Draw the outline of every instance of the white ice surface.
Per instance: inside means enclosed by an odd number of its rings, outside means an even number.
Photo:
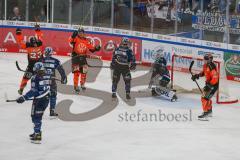
[[[31,102],[27,102],[23,104],[10,103],[6,103],[4,99],[4,93],[8,94],[9,98],[17,98],[17,91],[22,75],[15,67],[15,62],[17,59],[22,67],[26,67],[26,55],[22,54],[8,54],[0,53],[0,160],[104,160],[201,160],[205,159],[218,160],[240,160],[240,103],[228,105],[220,105],[214,104],[214,117],[207,122],[203,122],[196,119],[197,115],[201,113],[200,95],[193,95],[187,94],[179,95],[179,101],[174,103],[158,98],[145,98],[137,99],[137,104],[133,107],[126,105],[122,100],[115,110],[99,118],[90,121],[82,122],[65,122],[58,119],[50,120],[48,115],[49,113],[47,109],[43,119],[43,140],[41,145],[33,144],[29,142],[28,136],[32,131],[32,126],[30,114],[31,108]],[[178,113],[183,114],[192,111],[192,121],[184,122],[119,122],[119,114],[126,113],[136,113],[140,110],[144,113],[156,113],[160,108],[163,113]],[[75,100],[70,111],[74,113],[79,113],[91,110],[97,106],[101,101],[97,99],[79,96],[67,96],[62,94],[58,94],[58,100],[69,98]],[[111,86],[110,71],[104,68],[95,82],[86,86],[104,90],[110,92]],[[58,57],[63,61],[69,59],[69,57]],[[68,77],[70,85],[72,82],[72,74]],[[240,94],[239,90],[234,94]]]

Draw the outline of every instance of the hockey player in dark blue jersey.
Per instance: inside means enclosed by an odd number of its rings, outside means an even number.
[[[32,121],[34,125],[34,133],[30,135],[30,140],[34,143],[40,143],[42,138],[41,135],[42,117],[46,108],[47,108],[49,102],[50,84],[51,83],[50,76],[46,74],[44,66],[42,62],[38,62],[34,64],[33,70],[34,74],[32,78],[31,79],[31,90],[26,93],[26,94],[22,96],[17,99],[17,103],[22,103],[27,100],[32,100],[33,97],[32,109],[31,113]]]
[[[133,52],[130,47],[131,43],[128,38],[123,37],[121,42],[118,48],[117,47],[113,53],[111,65],[111,69],[113,70],[112,89],[112,98],[116,98],[116,96],[117,86],[120,79],[121,74],[122,75],[125,83],[126,97],[126,99],[131,99],[130,93],[131,85],[131,75],[130,70],[135,70],[136,67],[135,56]]]
[[[67,82],[67,78],[64,70],[62,66],[61,67],[61,62],[57,59],[52,57],[53,51],[54,50],[50,47],[46,47],[44,51],[44,55],[43,62],[45,69],[47,73],[47,74],[51,75],[51,79],[52,79],[50,87],[50,115],[51,117],[58,116],[58,115],[55,111],[56,102],[57,96],[57,86],[55,78],[54,79],[56,72],[55,74],[55,69],[56,71],[57,69],[61,76],[61,82],[62,84],[66,84]]]
[[[152,73],[150,81],[149,86],[148,88],[152,90],[152,95],[155,96],[162,96],[172,101],[176,101],[177,100],[176,91],[172,90],[168,87],[168,85],[171,79],[170,78],[169,70],[168,70],[167,66],[167,62],[163,55],[163,50],[157,50],[156,57],[154,62],[152,66]]]

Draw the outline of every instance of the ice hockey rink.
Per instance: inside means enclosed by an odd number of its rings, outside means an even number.
[[[6,92],[10,100],[18,97],[17,90],[23,73],[17,70],[15,63],[16,59],[24,69],[27,61],[26,55],[13,53],[12,54],[0,53],[0,160],[64,160],[68,159],[91,160],[171,160],[175,159],[182,160],[201,160],[205,159],[230,160],[238,160],[240,156],[240,103],[222,105],[214,104],[213,113],[213,117],[208,121],[201,121],[197,120],[197,116],[202,112],[199,94],[179,94],[177,102],[170,102],[161,98],[149,97],[136,99],[136,106],[128,106],[123,100],[119,99],[119,103],[115,109],[108,113],[98,118],[87,121],[65,121],[58,119],[49,119],[49,109],[47,109],[44,115],[42,128],[43,132],[43,137],[42,144],[34,144],[30,143],[28,136],[32,131],[31,114],[31,102],[29,101],[22,104],[10,103],[5,102],[5,96]],[[186,121],[133,121],[120,119],[125,113],[137,115],[138,111],[144,114],[158,113],[160,109],[162,113],[171,114],[187,114],[190,118]],[[66,95],[58,93],[58,102],[64,99],[72,99],[73,103],[70,109],[71,113],[81,113],[89,111],[93,109],[101,103],[101,100],[79,95]],[[109,69],[103,67],[95,82],[86,84],[87,88],[93,88],[111,93],[111,74]],[[232,86],[234,94],[239,96],[240,89],[239,85]],[[72,75],[68,74],[68,84],[72,84]],[[57,57],[63,62],[71,57]],[[188,85],[195,85],[190,79],[184,83]],[[133,78],[144,73],[133,73]],[[106,61],[106,65],[110,65]]]

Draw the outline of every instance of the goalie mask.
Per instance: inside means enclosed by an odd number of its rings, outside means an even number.
[[[159,58],[164,58],[164,49],[161,47],[157,47],[154,51],[154,56],[155,60]]]

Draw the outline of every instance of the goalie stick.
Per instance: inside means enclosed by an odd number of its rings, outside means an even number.
[[[189,71],[193,77],[192,69],[193,65],[194,65],[194,61],[192,61],[189,67]],[[203,95],[203,92],[199,85],[197,81],[195,79],[194,83],[195,82],[198,88]]]
[[[28,73],[33,74],[25,70],[21,69],[18,63],[18,61],[16,61],[16,66],[18,70],[25,73]],[[61,80],[54,77],[50,78],[53,79],[57,81],[61,82]]]

